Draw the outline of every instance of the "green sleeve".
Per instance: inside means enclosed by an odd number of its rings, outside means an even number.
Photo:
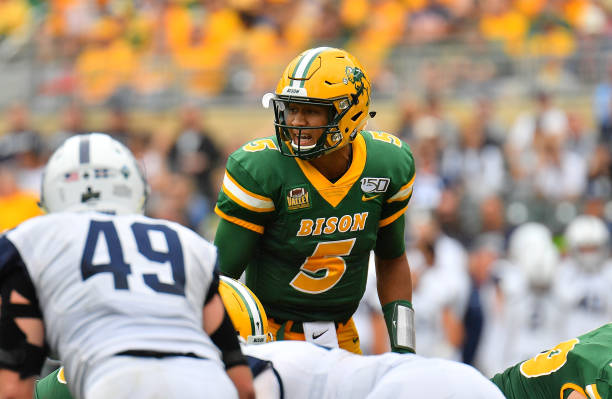
[[[256,247],[260,239],[261,235],[253,231],[223,219],[221,219],[216,232],[214,242],[218,250],[218,263],[221,274],[237,279],[241,276],[252,257],[255,252]]]
[[[394,220],[399,212],[404,213],[411,198],[416,172],[413,155],[408,145],[403,142],[400,149],[393,145],[388,146],[387,153],[383,153],[380,157],[387,157],[385,167],[389,176],[392,176],[391,181],[380,217],[383,228],[386,224],[383,222],[389,219]]]
[[[59,368],[53,372],[37,382],[35,388],[34,399],[73,399],[68,389],[67,384],[60,382],[58,378],[58,374],[62,368]]]
[[[402,215],[392,223],[379,229],[376,243],[374,250],[377,257],[384,259],[391,259],[402,255],[405,251],[404,228],[405,230],[405,216]]]

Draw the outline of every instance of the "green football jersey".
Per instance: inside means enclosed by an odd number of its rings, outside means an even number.
[[[560,343],[552,349],[541,353],[532,358],[507,369],[503,372],[494,376],[491,380],[498,386],[508,399],[519,399],[532,398],[539,399],[564,398],[573,390],[578,391],[590,399],[601,399],[612,398],[612,322],[576,338]]]
[[[330,182],[308,162],[281,155],[275,137],[262,138],[246,144],[229,157],[221,190],[215,211],[220,217],[261,234],[257,250],[246,269],[246,282],[263,304],[269,317],[284,320],[307,321],[341,321],[349,319],[356,309],[365,289],[370,251],[375,247],[379,229],[391,224],[404,214],[411,196],[415,172],[414,161],[409,147],[395,136],[384,132],[362,131],[353,142],[353,158],[349,169],[337,182]],[[388,257],[399,257],[405,251],[402,247]]]
[[[37,382],[36,385],[34,399],[73,399],[68,389],[64,376],[63,367],[61,367],[56,370]]]

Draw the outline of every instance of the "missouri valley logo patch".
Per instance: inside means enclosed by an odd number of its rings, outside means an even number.
[[[288,191],[287,196],[287,201],[288,211],[297,210],[301,209],[310,208],[311,206],[308,190],[304,187],[298,187],[292,189]]]

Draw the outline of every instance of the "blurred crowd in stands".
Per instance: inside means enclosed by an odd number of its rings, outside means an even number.
[[[322,44],[346,48],[366,65],[376,86],[391,85],[389,60],[401,49],[413,49],[433,43],[461,43],[476,52],[483,46],[500,50],[498,56],[516,60],[531,56],[548,57],[542,72],[555,75],[563,72],[563,62],[580,53],[580,63],[587,62],[584,51],[598,52],[589,39],[609,37],[612,32],[612,1],[602,0],[297,0],[0,0],[0,58],[22,55],[38,62],[39,70],[35,75],[37,94],[49,96],[71,95],[86,103],[97,104],[127,93],[146,96],[164,96],[177,87],[187,93],[206,98],[223,93],[261,93],[274,85],[281,68],[300,50]],[[470,79],[483,79],[506,71],[494,71],[486,64],[477,69],[469,67],[471,61],[468,57],[450,67],[449,74],[477,75]],[[590,68],[579,64],[573,68]]]
[[[37,205],[42,168],[52,151],[68,136],[94,130],[109,133],[130,147],[143,166],[153,191],[146,208],[149,215],[177,221],[212,239],[217,221],[213,211],[227,157],[235,149],[207,124],[206,111],[195,103],[184,103],[171,112],[177,120],[170,131],[155,130],[144,132],[134,128],[132,109],[112,99],[128,90],[147,96],[166,95],[169,86],[176,88],[174,69],[182,71],[180,89],[211,97],[229,91],[258,93],[274,89],[281,65],[301,50],[320,43],[345,47],[360,58],[380,88],[389,87],[386,60],[404,46],[413,48],[432,42],[496,43],[508,58],[537,54],[556,60],[575,57],[577,42],[589,37],[609,37],[612,33],[612,2],[601,0],[339,0],[335,1],[237,0],[167,1],[73,0],[0,0],[0,59],[36,43],[34,56],[40,65],[54,65],[40,70],[39,95],[70,97],[56,116],[59,128],[43,133],[33,119],[29,102],[14,102],[3,111],[0,135],[0,232],[42,212]],[[505,99],[480,90],[471,99],[464,118],[458,119],[447,108],[443,82],[452,74],[460,84],[468,70],[490,80],[494,75],[466,66],[441,71],[432,65],[422,70],[427,76],[412,76],[430,82],[423,93],[396,98],[397,126],[387,129],[409,143],[415,156],[417,175],[407,217],[406,241],[413,275],[418,353],[472,362],[486,374],[501,370],[532,350],[540,350],[584,329],[612,319],[612,303],[609,231],[612,224],[612,67],[591,85],[590,121],[580,112],[563,106],[548,88],[533,89],[518,113],[508,121],[498,118]],[[565,232],[580,215],[588,215],[604,223],[605,233],[582,249],[599,254],[596,267],[582,268]],[[366,354],[383,350],[385,336],[363,318],[382,320],[376,296],[367,293],[361,311],[362,345]],[[511,239],[520,227],[536,223],[529,239]],[[103,109],[104,120],[89,122],[93,104]],[[587,315],[570,325],[568,315]],[[273,135],[271,115],[267,135]]]

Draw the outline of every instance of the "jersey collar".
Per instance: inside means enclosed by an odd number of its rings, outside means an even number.
[[[306,177],[321,196],[334,208],[345,198],[349,191],[362,174],[365,166],[367,153],[365,141],[360,133],[351,144],[353,147],[353,158],[350,167],[341,178],[334,183],[331,182],[324,176],[310,163],[297,158],[294,159]]]

